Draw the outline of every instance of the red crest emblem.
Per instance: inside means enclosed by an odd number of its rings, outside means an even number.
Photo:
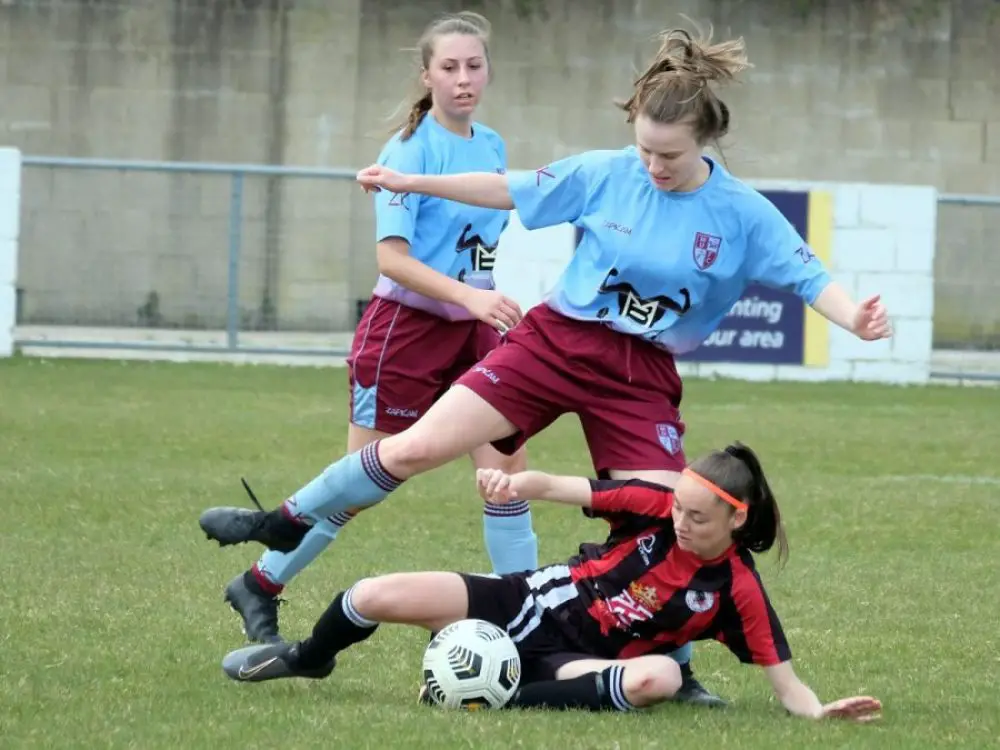
[[[699,269],[705,270],[712,266],[718,257],[722,239],[720,237],[700,232],[696,232],[693,250],[693,258],[695,263]]]

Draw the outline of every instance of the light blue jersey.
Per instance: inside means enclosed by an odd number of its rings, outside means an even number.
[[[519,173],[509,178],[510,192],[521,222],[528,230],[569,222],[582,230],[580,241],[568,266],[544,302],[569,318],[602,322],[623,333],[639,336],[673,353],[682,354],[697,348],[718,326],[749,285],[756,283],[795,293],[810,305],[830,281],[829,275],[798,232],[766,197],[728,173],[722,166],[708,158],[712,173],[705,184],[693,192],[664,192],[654,186],[634,147],[616,151],[594,151],[563,159],[534,172]]]
[[[493,271],[499,238],[509,219],[509,211],[474,207],[433,197],[411,194],[400,195],[383,190],[375,194],[376,242],[392,237],[402,238],[409,243],[411,256],[443,274],[480,289],[494,289]],[[388,142],[379,156],[378,163],[403,173],[436,175],[469,172],[506,173],[507,159],[504,141],[494,130],[474,122],[472,138],[465,138],[448,130],[427,113],[411,138],[403,142],[397,134]],[[379,278],[374,290],[375,295],[435,314],[449,320],[468,320],[473,316],[464,308],[428,298],[402,286],[383,275]]]

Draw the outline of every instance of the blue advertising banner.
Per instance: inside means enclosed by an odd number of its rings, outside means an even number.
[[[793,294],[755,285],[750,287],[733,307],[720,326],[698,349],[677,358],[681,362],[715,362],[765,364],[826,365],[828,358],[828,332],[825,321]],[[800,233],[821,261],[828,263],[832,232],[832,200],[828,194],[802,191],[762,191]]]

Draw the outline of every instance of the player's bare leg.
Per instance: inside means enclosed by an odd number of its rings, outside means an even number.
[[[400,480],[404,480],[446,464],[487,444],[515,434],[518,429],[495,408],[473,391],[461,385],[455,385],[450,388],[420,419],[405,431],[381,441],[379,445],[379,459],[385,471]]]
[[[464,580],[456,573],[396,573],[361,581],[336,597],[314,626],[311,636],[302,641],[251,646],[231,652],[223,661],[223,670],[232,679],[245,682],[257,682],[294,677],[321,679],[333,672],[337,653],[370,637],[380,623],[385,622],[422,626],[430,630],[438,630],[468,615],[468,595]]]

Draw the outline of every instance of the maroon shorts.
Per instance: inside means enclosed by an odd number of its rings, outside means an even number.
[[[477,320],[450,322],[435,315],[374,296],[371,300],[357,327],[348,361],[351,395],[351,422],[359,426],[391,434],[401,432],[414,423],[450,386],[460,375],[490,352],[500,341],[499,335],[493,328]]]
[[[531,309],[520,323],[506,335],[502,344],[456,381],[481,396],[520,430],[511,438],[493,443],[498,450],[509,454],[564,413],[578,413],[596,471],[602,474],[612,469],[679,471],[686,465],[682,442],[685,427],[678,412],[683,388],[672,355],[636,337],[615,332],[601,323],[571,320],[542,304]]]

